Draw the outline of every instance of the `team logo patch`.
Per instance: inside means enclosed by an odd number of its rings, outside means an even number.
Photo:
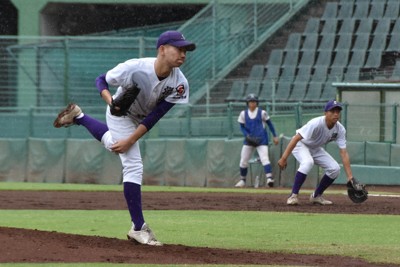
[[[333,133],[329,141],[330,142],[331,141],[335,141],[337,139],[338,133]]]
[[[183,84],[179,85],[176,89],[176,93],[178,97],[179,96],[182,97],[185,93],[185,89]]]

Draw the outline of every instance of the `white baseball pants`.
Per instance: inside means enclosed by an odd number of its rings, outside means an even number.
[[[121,117],[111,115],[108,106],[106,116],[107,125],[110,130],[104,134],[101,141],[105,148],[111,151],[111,147],[116,141],[127,138],[129,136],[135,131],[137,127],[130,118],[125,116]],[[127,152],[119,154],[120,159],[122,164],[123,178],[123,182],[129,182],[141,185],[143,177],[143,164],[142,160],[139,146],[139,142],[136,142]]]
[[[255,147],[246,145],[243,145],[241,152],[240,167],[243,168],[247,168],[248,166],[248,162],[253,154],[255,149],[257,149],[257,152],[260,158],[260,160],[263,166],[270,164],[269,156],[268,151],[268,147],[267,145],[263,145]]]
[[[298,142],[292,153],[299,163],[298,171],[302,173],[307,175],[313,167],[314,163],[321,167],[325,170],[325,174],[331,179],[335,179],[339,176],[340,172],[340,167],[336,160],[321,147],[315,148],[310,148],[305,145],[301,142]]]

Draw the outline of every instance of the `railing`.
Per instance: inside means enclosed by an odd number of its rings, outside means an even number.
[[[144,138],[226,138],[230,139],[242,137],[237,119],[241,111],[247,108],[245,103],[231,103],[212,105],[177,105],[173,108],[174,112],[168,112]],[[341,115],[341,121],[347,129],[347,136],[349,141],[369,141],[399,143],[400,132],[397,126],[400,122],[398,104],[366,105],[352,105],[346,104]],[[23,109],[9,108],[0,108],[0,123],[2,127],[0,138],[76,138],[83,139],[92,138],[83,126],[63,129],[57,129],[53,127],[53,122],[59,110],[58,108],[32,108]],[[313,117],[322,116],[324,103],[304,103],[300,102],[290,103],[280,103],[260,102],[260,107],[267,110],[278,133],[282,133],[286,136],[293,136],[296,129],[300,127]],[[93,107],[87,106],[83,108],[84,112],[104,122],[105,105]],[[176,117],[178,113],[182,115]]]

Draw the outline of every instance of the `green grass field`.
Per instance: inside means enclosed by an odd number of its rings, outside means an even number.
[[[144,215],[159,239],[165,243],[192,246],[201,246],[236,249],[244,249],[292,253],[325,254],[360,257],[371,262],[391,263],[400,264],[400,234],[398,230],[400,216],[388,215],[362,215],[299,213],[285,212],[225,211],[177,211],[173,210],[165,211],[145,210]],[[125,234],[129,227],[129,216],[126,211],[114,210],[101,211],[93,210],[0,210],[0,226],[5,226],[44,230],[78,234],[121,238],[125,239]],[[34,184],[0,183],[0,190],[26,190],[30,189],[41,190],[79,190],[92,191],[121,190],[121,186],[76,185],[54,184]],[[166,187],[154,187],[144,186],[144,191],[183,191],[188,192],[195,191],[230,192],[232,189],[221,189]],[[4,266],[28,266],[21,264],[4,264]],[[100,266],[97,264],[83,264],[80,266]],[[260,192],[283,192],[271,190],[266,191],[256,190]],[[42,266],[37,263],[33,266]],[[144,266],[156,266],[154,265],[140,265]]]

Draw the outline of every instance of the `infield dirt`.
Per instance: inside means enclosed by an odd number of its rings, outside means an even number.
[[[96,236],[85,236],[35,230],[0,227],[0,241],[1,247],[0,262],[45,263],[105,262],[114,263],[179,264],[220,264],[291,265],[316,266],[400,266],[398,265],[369,263],[362,259],[339,256],[312,255],[277,253],[269,253],[245,250],[236,250],[205,247],[195,247],[167,244],[161,247],[156,247],[136,245],[126,240]],[[353,204],[344,194],[329,194],[329,199],[335,203],[331,206],[323,206],[308,204],[308,193],[300,196],[301,205],[294,207],[285,205],[287,194],[258,194],[238,192],[234,193],[191,193],[143,192],[143,209],[148,210],[222,210],[231,211],[238,210],[261,211],[327,213],[387,214],[400,215],[400,199],[396,197],[389,197],[391,193],[400,191],[400,187],[370,187],[369,190],[387,192],[386,196],[371,196],[364,204]],[[125,210],[126,206],[122,192],[17,191],[0,191],[0,209],[37,209],[44,210],[48,209],[91,210]]]

